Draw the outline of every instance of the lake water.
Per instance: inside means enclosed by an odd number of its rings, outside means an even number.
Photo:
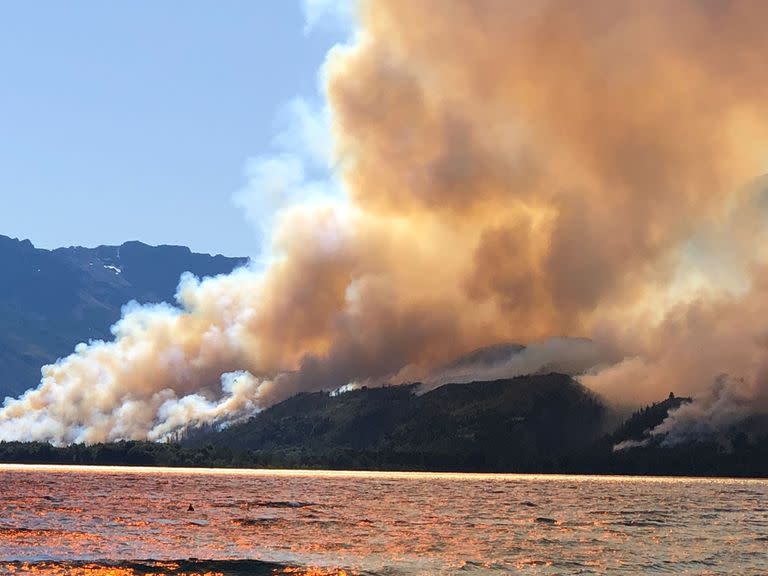
[[[0,466],[0,574],[98,574],[116,576],[156,574],[316,574],[434,575],[443,574],[768,574],[768,481],[746,480],[507,475],[196,470],[14,466]]]

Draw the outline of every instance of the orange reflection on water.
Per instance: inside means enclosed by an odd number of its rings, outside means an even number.
[[[342,569],[309,568],[289,567],[278,569],[274,571],[274,575],[285,574],[289,574],[299,576],[352,576],[350,573]]]
[[[109,566],[96,563],[85,563],[76,565],[65,563],[40,562],[36,563],[19,562],[13,563],[0,563],[0,573],[15,575],[60,576],[224,576],[224,572],[203,569],[199,570],[191,570],[184,569],[176,562],[158,562],[146,563],[139,568],[133,567]],[[355,576],[345,570],[310,567],[283,567],[272,569],[272,576],[288,575],[297,576]]]
[[[171,562],[156,562],[149,566],[150,570],[142,569],[138,571],[129,567],[108,566],[92,563],[77,565],[44,562],[36,563],[25,563],[16,563],[0,564],[0,569],[3,574],[11,574],[49,576],[140,576],[195,576],[223,576],[222,572],[192,572],[178,571],[178,564]]]
[[[660,557],[659,568],[689,574],[692,567],[706,566],[714,554],[734,573],[764,576],[768,518],[768,481],[634,478],[267,471],[198,471],[0,466],[0,574],[159,576],[239,574],[251,576],[349,576],[356,572],[446,575],[461,573],[570,573],[574,571],[625,572]]]

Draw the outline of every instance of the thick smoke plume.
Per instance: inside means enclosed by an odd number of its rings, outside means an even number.
[[[604,343],[581,338],[551,338],[544,341],[530,343],[524,347],[517,345],[500,345],[484,348],[434,370],[424,378],[422,388],[429,389],[448,383],[466,383],[474,381],[487,381],[528,374],[556,372],[576,376],[592,372],[621,359],[617,352]]]
[[[765,71],[767,2],[743,0],[623,1],[385,0],[361,2],[355,41],[328,54],[325,85],[335,145],[335,164],[346,198],[297,202],[279,211],[266,265],[203,281],[185,277],[179,286],[178,306],[128,306],[111,342],[80,345],[73,355],[45,368],[39,388],[7,403],[0,413],[0,438],[49,439],[60,443],[125,438],[161,438],[177,427],[239,416],[299,391],[356,383],[425,378],[460,354],[496,342],[533,342],[563,336],[588,336],[606,355],[583,380],[611,397],[644,399],[668,392],[699,393],[724,372],[744,380],[754,398],[765,398],[765,281],[758,241],[765,235],[759,194],[745,185],[768,169],[768,83]]]

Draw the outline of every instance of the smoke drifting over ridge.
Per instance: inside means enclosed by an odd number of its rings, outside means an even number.
[[[607,396],[647,401],[667,392],[702,393],[723,371],[744,382],[750,398],[766,399],[766,330],[763,324],[768,281],[758,243],[766,236],[760,191],[745,186],[768,169],[768,84],[764,72],[766,3],[755,1],[507,2],[503,0],[362,1],[355,41],[328,53],[326,90],[335,146],[336,169],[347,198],[293,202],[277,214],[267,264],[211,279],[182,278],[177,306],[127,306],[110,342],[81,345],[72,356],[44,369],[41,385],[0,410],[0,439],[46,439],[61,443],[126,438],[159,438],[184,425],[236,417],[300,391],[336,387],[352,382],[405,381],[428,376],[454,356],[491,343],[540,341],[559,336],[589,336],[606,355],[582,381]]]

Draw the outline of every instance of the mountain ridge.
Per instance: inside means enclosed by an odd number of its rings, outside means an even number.
[[[39,383],[41,367],[71,353],[76,344],[94,339],[110,339],[110,326],[119,319],[122,307],[132,299],[142,303],[173,302],[177,284],[182,272],[190,272],[198,276],[211,276],[226,273],[247,263],[249,259],[194,253],[188,247],[168,245],[152,246],[134,240],[115,246],[102,245],[92,248],[76,246],[49,250],[35,247],[31,241],[0,235],[0,268],[3,272],[0,289],[0,398],[17,395]]]
[[[444,385],[418,394],[419,384],[353,390],[338,394],[323,392],[302,393],[261,411],[248,420],[219,431],[205,430],[188,438],[183,444],[194,449],[209,444],[215,449],[259,453],[266,463],[275,462],[298,466],[305,458],[315,464],[335,466],[368,464],[396,468],[515,470],[527,471],[556,466],[571,455],[588,449],[604,432],[607,408],[593,393],[567,375],[550,373],[479,382]]]

